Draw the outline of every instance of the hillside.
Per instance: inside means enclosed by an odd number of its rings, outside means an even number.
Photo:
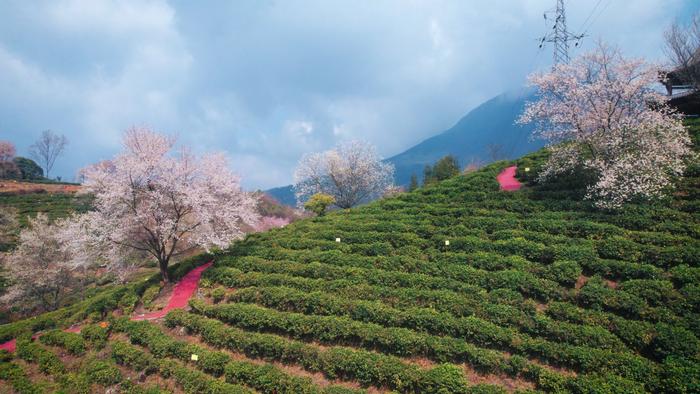
[[[10,250],[15,244],[20,227],[26,226],[28,217],[33,217],[38,213],[46,213],[52,221],[53,219],[65,217],[74,212],[83,212],[89,209],[90,203],[90,196],[76,196],[75,192],[79,189],[77,185],[52,183],[48,184],[37,183],[19,182],[8,180],[0,180],[0,209],[9,210],[16,215],[18,228],[6,229],[0,227],[0,252]],[[7,230],[8,234],[4,234]]]
[[[531,126],[521,126],[514,124],[525,104],[532,97],[526,92],[507,92],[499,95],[483,103],[468,113],[452,127],[386,160],[395,165],[395,183],[399,185],[408,185],[412,174],[416,174],[421,180],[425,165],[432,165],[439,159],[450,154],[457,157],[463,167],[472,162],[489,163],[493,161],[489,154],[489,145],[499,145],[501,150],[499,159],[515,158],[534,151],[544,146],[542,141],[531,141],[529,137],[532,131]],[[296,200],[291,186],[282,186],[265,191],[283,204],[295,206]]]
[[[308,393],[397,392],[492,393],[530,390],[582,392],[697,392],[700,388],[700,209],[700,165],[692,165],[672,201],[655,205],[632,205],[616,213],[597,212],[580,200],[581,190],[576,176],[545,185],[530,184],[518,192],[499,192],[495,176],[510,163],[532,171],[518,175],[524,183],[534,178],[546,154],[539,152],[513,162],[497,162],[478,171],[362,207],[296,222],[284,228],[256,234],[213,256],[214,265],[202,274],[201,292],[188,311],[174,310],[162,321],[131,321],[122,316],[130,315],[144,293],[158,285],[158,279],[113,288],[63,310],[0,327],[0,342],[19,337],[15,358],[3,353],[0,369],[0,391],[10,386],[28,393],[63,389],[67,392],[103,391],[117,385],[125,392]],[[172,269],[175,279],[210,259],[206,254]],[[55,327],[66,328],[78,322],[82,332],[48,331],[36,341],[28,341],[30,333]],[[692,123],[697,143],[700,122]]]
[[[453,127],[422,142],[399,154],[386,160],[395,165],[395,178],[397,184],[404,185],[409,183],[411,175],[415,173],[421,179],[425,165],[432,165],[439,159],[449,154],[455,155],[463,166],[475,160],[486,164],[494,160],[489,156],[488,145],[493,144],[500,145],[502,149],[499,159],[516,158],[543,147],[542,141],[530,141],[532,127],[516,125],[515,121],[522,111],[526,101],[533,97],[523,92],[507,92],[499,95],[483,103],[471,111],[456,123]]]

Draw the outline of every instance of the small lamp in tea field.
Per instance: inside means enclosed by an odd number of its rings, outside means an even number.
[[[194,361],[198,361],[198,355],[196,354],[191,354],[191,360]]]
[[[450,241],[449,240],[445,240],[444,242],[445,246],[449,246],[450,245]]]
[[[335,238],[335,242],[339,243],[340,241],[341,243],[341,238],[337,237]]]
[[[524,171],[527,172],[531,171],[530,170],[530,168],[529,167],[525,167]]]

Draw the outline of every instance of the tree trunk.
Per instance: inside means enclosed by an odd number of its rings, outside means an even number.
[[[168,267],[168,259],[159,259],[159,266],[161,274],[163,280],[166,284],[170,282],[170,277],[167,269]]]

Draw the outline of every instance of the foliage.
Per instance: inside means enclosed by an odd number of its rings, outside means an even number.
[[[99,163],[83,170],[84,177],[83,192],[93,194],[95,210],[81,215],[75,225],[78,229],[77,250],[83,251],[82,260],[93,260],[104,255],[118,272],[132,267],[129,261],[135,259],[128,253],[135,251],[156,256],[164,282],[170,280],[167,269],[171,257],[197,246],[206,248],[227,246],[231,241],[242,236],[243,223],[256,223],[255,201],[252,196],[241,189],[238,178],[230,172],[223,154],[210,155],[197,159],[186,150],[182,150],[174,157],[169,154],[175,144],[173,139],[146,129],[131,128],[124,135],[124,150],[111,161]]]
[[[41,343],[52,346],[59,346],[66,349],[70,354],[79,355],[85,353],[85,343],[81,335],[79,334],[69,332],[65,332],[61,330],[52,330],[42,334],[39,338]]]
[[[11,161],[15,157],[16,151],[14,144],[8,141],[0,141],[0,162],[6,162]]]
[[[432,166],[426,165],[424,172],[423,184],[428,185],[448,179],[459,174],[460,172],[460,166],[456,157],[452,155],[447,155],[439,160]]]
[[[408,187],[408,191],[411,192],[415,191],[418,187],[418,180],[416,175],[415,173],[411,175],[410,182]]]
[[[13,159],[14,164],[16,165],[19,170],[21,174],[21,179],[26,180],[39,180],[43,178],[43,171],[41,167],[34,161],[28,158],[18,156]]]
[[[313,194],[322,193],[334,196],[336,206],[342,208],[349,208],[368,201],[381,197],[393,183],[394,166],[381,161],[373,146],[361,141],[351,141],[337,146],[333,149],[321,153],[307,154],[300,161],[295,171],[294,178],[294,187],[297,200],[300,205],[307,201]]]
[[[666,105],[663,96],[651,87],[658,81],[659,69],[638,59],[626,60],[617,49],[600,44],[597,50],[583,55],[568,64],[556,65],[551,73],[533,75],[529,81],[538,89],[538,100],[527,105],[518,122],[537,124],[535,135],[548,141],[551,156],[540,174],[540,180],[574,170],[592,173],[595,180],[587,187],[587,197],[595,200],[598,207],[619,208],[625,203],[637,199],[657,199],[666,195],[674,177],[683,174],[686,164],[685,159],[691,155],[689,137],[678,116]]]
[[[316,193],[309,198],[304,204],[305,209],[314,213],[318,216],[324,216],[328,208],[334,204],[335,204],[335,198],[330,195],[322,193]]]
[[[6,272],[13,283],[4,297],[5,301],[27,299],[37,303],[47,310],[57,309],[63,299],[74,287],[80,285],[81,267],[75,264],[72,251],[66,246],[66,237],[71,237],[67,222],[63,220],[50,224],[46,215],[38,214],[36,218],[29,220],[29,227],[21,231],[19,239],[19,245],[8,257],[5,266]]]

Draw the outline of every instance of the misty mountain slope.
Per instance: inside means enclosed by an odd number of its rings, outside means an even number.
[[[532,131],[532,127],[516,125],[515,121],[521,112],[527,100],[531,100],[534,96],[528,92],[508,92],[499,95],[483,103],[471,111],[449,129],[423,141],[403,152],[386,160],[395,165],[395,182],[399,185],[407,185],[413,172],[421,179],[424,167],[449,154],[456,156],[462,166],[467,166],[473,159],[485,165],[493,161],[488,149],[489,144],[499,145],[502,155],[497,159],[511,159],[539,149],[544,145],[542,141],[531,141],[530,136]],[[284,205],[292,205],[296,203],[292,186],[282,186],[265,191]]]
[[[457,157],[461,165],[465,166],[474,159],[484,164],[494,161],[489,155],[488,144],[500,145],[502,156],[497,159],[511,159],[533,151],[543,146],[542,141],[530,141],[532,127],[516,125],[515,121],[521,112],[527,100],[532,98],[531,94],[504,93],[485,102],[471,111],[461,119],[451,128],[414,146],[407,150],[386,160],[395,165],[396,170],[395,175],[396,183],[400,185],[408,184],[413,173],[422,178],[424,166],[432,164],[445,155],[451,154]]]

